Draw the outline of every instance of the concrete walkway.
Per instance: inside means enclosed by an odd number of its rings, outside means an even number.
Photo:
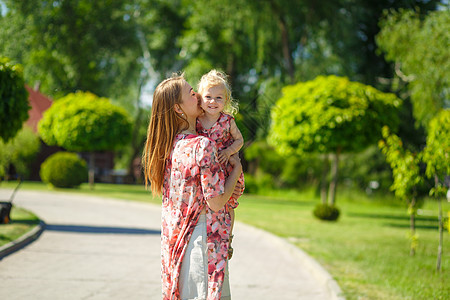
[[[161,299],[160,282],[160,208],[155,205],[62,193],[19,191],[14,201],[15,205],[23,207],[36,213],[46,224],[45,230],[37,240],[24,248],[0,260],[0,299],[18,300],[29,299],[57,300],[71,299],[120,300]],[[230,263],[230,275],[232,295],[235,300],[251,300],[306,299],[310,300],[335,299],[339,288],[323,269],[300,251],[298,252],[280,239],[262,231],[237,222],[235,227],[234,256]],[[0,189],[0,198],[8,198],[12,190]]]

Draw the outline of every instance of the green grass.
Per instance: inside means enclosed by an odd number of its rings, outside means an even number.
[[[0,224],[0,247],[18,238],[26,233],[39,224],[39,218],[32,213],[24,209],[14,206],[11,212],[11,222],[7,224]]]
[[[409,218],[403,205],[390,196],[380,195],[369,197],[363,193],[340,189],[336,201],[341,211],[341,218],[336,222],[326,222],[315,219],[312,214],[313,208],[319,201],[312,190],[302,192],[292,191],[267,191],[264,196],[256,195],[244,195],[236,212],[236,219],[266,230],[286,238],[318,260],[334,277],[343,290],[347,299],[447,299],[450,292],[449,276],[450,260],[450,237],[448,232],[444,232],[444,250],[441,274],[435,271],[438,240],[437,221],[437,203],[430,200],[426,202],[416,222],[419,244],[414,257],[409,256],[409,241],[407,237],[409,230]],[[160,203],[160,199],[152,197],[142,186],[97,184],[92,192],[86,184],[75,190],[55,189],[55,193],[61,191],[155,203]],[[48,190],[48,187],[41,183],[25,182],[21,189]],[[15,183],[2,182],[0,188],[13,188]],[[450,203],[443,202],[444,212],[450,211]]]
[[[331,273],[343,290],[347,299],[448,299],[450,294],[449,273],[450,240],[448,232],[445,233],[444,241],[443,272],[438,274],[435,270],[438,240],[437,221],[437,204],[430,201],[424,205],[423,211],[427,216],[418,216],[416,223],[419,241],[415,257],[409,257],[409,241],[407,237],[409,230],[409,218],[406,214],[406,209],[398,204],[394,206],[384,204],[380,198],[369,198],[363,194],[344,192],[338,195],[337,203],[342,212],[338,222],[326,222],[317,220],[312,216],[312,211],[318,200],[311,191],[293,195],[279,195],[275,197],[265,197],[248,195],[243,197],[236,212],[236,219],[272,232],[288,239],[314,257]],[[450,211],[450,205],[445,202],[445,210]]]

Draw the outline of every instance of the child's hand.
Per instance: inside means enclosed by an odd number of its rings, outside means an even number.
[[[221,164],[225,164],[228,163],[229,157],[230,159],[230,154],[227,150],[227,149],[223,150],[218,153],[218,159]]]

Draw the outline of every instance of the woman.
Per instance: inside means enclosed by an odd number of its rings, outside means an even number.
[[[163,80],[154,91],[151,117],[143,157],[145,180],[150,183],[153,194],[162,194],[162,271],[163,299],[230,299],[229,286],[226,273],[228,242],[227,228],[231,225],[231,219],[225,222],[212,218],[212,213],[224,211],[224,206],[231,196],[240,189],[235,185],[243,169],[237,155],[229,157],[233,170],[226,181],[218,160],[214,142],[196,134],[196,118],[202,113],[196,93],[181,75]]]

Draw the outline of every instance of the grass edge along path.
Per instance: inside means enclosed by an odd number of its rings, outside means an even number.
[[[17,206],[13,206],[11,213],[11,221],[7,224],[0,224],[0,247],[1,247],[11,242],[16,240],[32,230],[40,223],[40,219],[33,213],[23,208]]]
[[[342,214],[339,222],[325,222],[315,219],[312,215],[313,208],[319,200],[312,190],[302,192],[292,191],[267,191],[264,196],[256,195],[244,195],[240,201],[241,205],[236,212],[236,220],[255,226],[287,239],[313,257],[330,272],[344,292],[347,299],[395,299],[447,299],[450,292],[450,286],[447,282],[449,277],[450,238],[448,232],[444,233],[444,253],[441,273],[436,273],[435,268],[438,238],[437,225],[437,204],[432,201],[426,201],[416,222],[419,242],[415,257],[409,257],[409,241],[407,237],[409,230],[409,218],[406,214],[406,208],[390,196],[385,196],[381,199],[354,191],[348,192],[342,189],[338,191],[337,204]],[[55,193],[59,191],[105,197],[147,202],[159,204],[160,198],[152,198],[149,192],[139,185],[121,185],[97,184],[92,192],[86,184],[77,189],[54,189]],[[49,191],[48,187],[41,183],[25,182],[22,189]],[[0,188],[13,188],[15,183],[1,183]],[[443,211],[450,211],[450,203],[444,202]]]

